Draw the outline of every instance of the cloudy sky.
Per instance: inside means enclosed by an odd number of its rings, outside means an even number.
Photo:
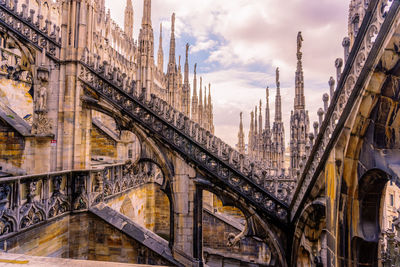
[[[159,24],[163,24],[163,37],[164,59],[168,63],[168,56],[171,13],[176,12],[177,55],[184,56],[185,44],[189,43],[191,47],[189,56],[190,72],[192,72],[194,63],[198,63],[198,75],[203,76],[203,83],[211,83],[214,111],[214,121],[216,128],[216,135],[233,145],[237,144],[237,136],[239,121],[239,113],[243,110],[246,139],[246,143],[251,111],[261,98],[265,108],[265,87],[270,86],[271,121],[274,117],[275,91],[275,68],[280,67],[281,74],[282,109],[286,133],[286,142],[289,142],[289,126],[290,112],[293,108],[294,84],[296,65],[296,39],[298,31],[302,31],[304,40],[303,47],[303,63],[305,78],[306,107],[309,111],[311,123],[317,119],[316,111],[322,106],[322,94],[328,91],[328,78],[335,75],[334,60],[338,57],[343,57],[342,40],[347,33],[347,20],[349,0],[177,0],[152,0],[152,21],[154,30],[156,54],[158,48]],[[123,27],[123,17],[126,0],[106,0],[106,6],[110,8],[113,19]],[[137,39],[143,11],[143,0],[132,0],[134,8],[134,35]]]

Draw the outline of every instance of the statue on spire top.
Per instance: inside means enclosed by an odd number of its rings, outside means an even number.
[[[302,42],[304,41],[302,36],[302,32],[300,31],[299,30],[297,37],[297,52],[301,52],[300,51],[302,47]]]
[[[302,54],[301,50],[302,46],[302,42],[304,41],[302,36],[302,32],[300,31],[299,30],[297,37],[297,56],[298,60],[301,60]]]
[[[280,86],[279,77],[280,79],[279,74],[279,67],[277,67],[276,70],[276,86],[279,87],[280,87]]]

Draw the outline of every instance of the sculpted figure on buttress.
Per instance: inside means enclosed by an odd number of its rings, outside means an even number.
[[[47,108],[47,88],[43,86],[41,86],[38,91],[36,105],[36,110],[39,111],[45,111]]]

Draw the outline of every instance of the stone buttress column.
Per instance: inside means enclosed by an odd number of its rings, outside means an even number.
[[[193,254],[193,249],[194,231],[193,227],[194,223],[194,205],[196,190],[196,186],[194,182],[196,175],[195,170],[191,167],[182,159],[175,156],[174,163],[175,176],[172,179],[172,193],[174,201],[173,206],[174,226],[174,232],[173,257],[186,266],[198,266]]]
[[[197,266],[201,267],[204,266],[203,257],[203,232],[202,228],[203,218],[203,190],[201,186],[197,185],[195,190],[194,201],[194,208],[193,241],[193,256],[195,260],[196,262],[197,260]]]
[[[59,119],[57,153],[57,169],[61,170],[76,169],[90,168],[90,147],[91,111],[85,108],[81,99],[83,95],[83,84],[78,80],[79,70],[79,62],[87,43],[87,16],[88,6],[84,1],[70,0],[62,3],[62,44],[61,59],[67,63],[61,65],[60,74],[60,83],[59,108]]]

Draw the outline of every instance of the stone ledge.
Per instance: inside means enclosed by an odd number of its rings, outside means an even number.
[[[31,128],[32,128],[27,122],[14,112],[11,108],[4,104],[4,103],[0,102],[0,118],[1,118],[8,124],[24,137],[28,137],[32,136],[31,132]]]
[[[99,267],[107,267],[111,266],[116,267],[158,267],[153,265],[148,265],[132,264],[112,262],[93,261],[85,260],[79,260],[58,258],[31,256],[21,254],[3,253],[0,252],[0,266],[15,266],[13,267],[21,266],[28,267],[32,266],[39,267],[50,267],[67,266],[86,267],[90,267],[94,266]]]

